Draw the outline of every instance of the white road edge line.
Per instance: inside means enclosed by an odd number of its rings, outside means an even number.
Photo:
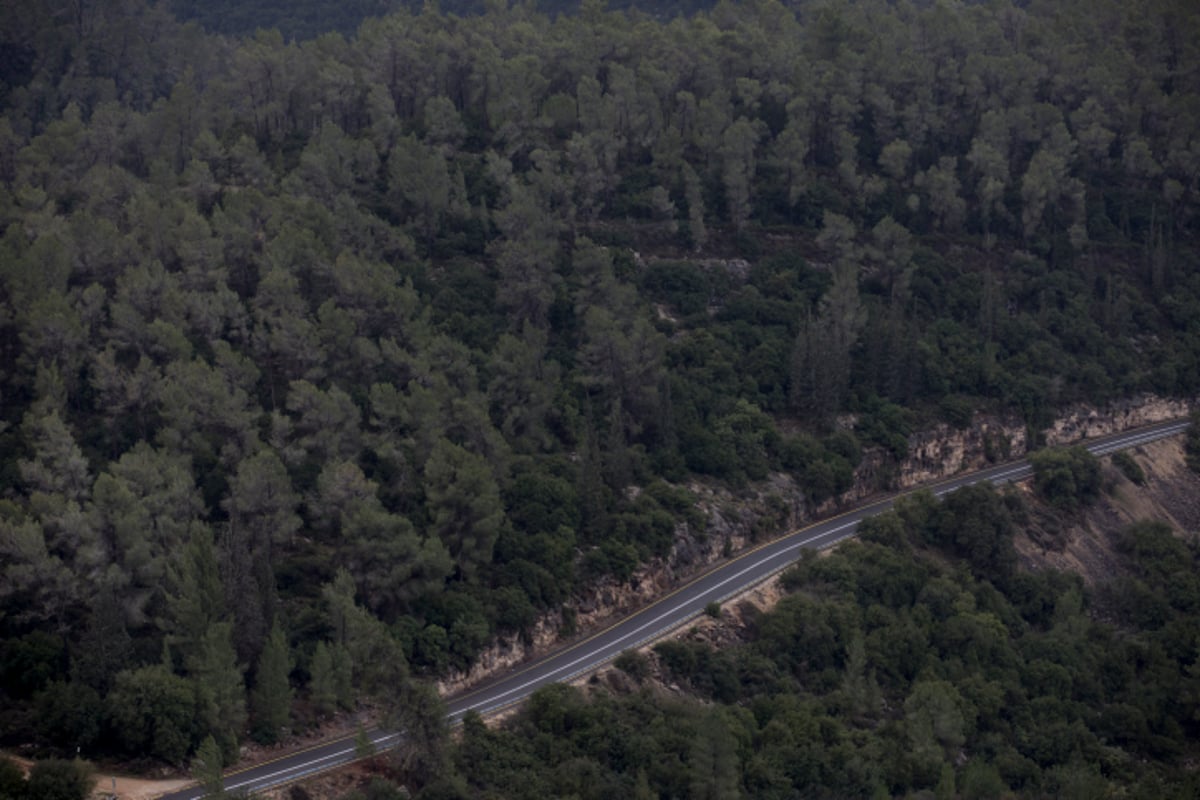
[[[292,772],[301,771],[311,771],[310,768],[319,763],[355,752],[356,748],[353,747],[298,765],[280,770],[270,774],[253,778],[237,783],[228,785],[224,787],[227,791],[268,780],[272,778]],[[399,738],[399,734],[391,733],[372,740],[372,744],[380,745],[388,739]]]

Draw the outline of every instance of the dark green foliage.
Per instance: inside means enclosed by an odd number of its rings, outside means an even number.
[[[1200,391],[1196,162],[1195,16],[1177,0],[1048,4],[718,4],[697,17],[664,22],[703,3],[584,5],[572,16],[564,3],[443,3],[443,11],[485,11],[466,19],[405,3],[75,3],[65,14],[20,0],[0,8],[0,486],[0,736],[60,748],[82,739],[118,758],[144,754],[182,764],[208,733],[231,755],[250,719],[278,731],[288,703],[271,621],[285,619],[318,715],[349,708],[408,674],[467,667],[495,631],[527,631],[538,614],[568,605],[584,580],[630,577],[684,534],[703,535],[695,498],[679,488],[698,478],[739,491],[784,470],[797,480],[807,506],[833,505],[852,484],[866,447],[902,456],[910,433],[936,416],[961,427],[978,412],[1020,413],[1034,440],[1062,403]],[[881,631],[845,624],[841,605],[816,596],[816,621],[784,671],[848,688],[842,708],[870,707],[870,675],[841,675],[848,648],[894,652],[899,666],[874,673],[884,685],[922,669],[914,614]],[[989,510],[931,510],[905,534],[882,522],[873,541],[932,542],[999,586],[1012,577],[1006,524]],[[825,730],[821,744],[847,756],[819,775],[832,794],[869,794],[880,787],[879,766]],[[631,793],[639,771],[607,783],[587,758],[543,783],[544,794]],[[912,575],[873,552],[862,593],[912,604]],[[676,767],[639,764],[646,784],[678,797],[692,790],[690,748],[675,748]],[[940,646],[987,652],[987,621],[961,614]],[[1058,464],[1052,490],[1064,505],[1093,491],[1084,464]],[[1166,632],[1175,606],[1142,579],[1145,619]],[[742,787],[770,796],[787,763],[759,760]],[[171,10],[244,38],[215,38],[171,20]],[[1035,590],[1019,612],[1046,625],[1045,589]],[[903,762],[933,783],[941,771],[930,757]],[[930,590],[939,618],[950,621],[956,598]],[[988,438],[989,458],[1007,459],[1009,442]],[[1149,722],[1147,741],[1169,741],[1172,731]],[[1012,759],[999,773],[1012,784],[1025,763]],[[743,678],[773,681],[759,662]]]
[[[22,770],[15,762],[8,758],[0,758],[0,797],[4,800],[23,800],[25,791],[25,776]]]
[[[113,730],[118,740],[132,752],[143,753],[174,764],[182,763],[198,740],[199,724],[196,695],[188,681],[173,674],[164,666],[156,665],[119,673],[116,677],[114,688],[107,700]]]
[[[912,431],[907,412],[896,404],[882,401],[877,397],[871,397],[860,414],[855,430],[864,442],[882,447],[897,459],[902,459],[908,452],[907,436]]]
[[[828,438],[822,443],[807,435],[801,434],[782,438],[776,445],[780,466],[797,477],[805,489],[809,499],[814,504],[819,504],[849,488],[853,484],[854,472],[862,453],[851,438],[839,434]]]
[[[1146,481],[1146,477],[1144,472],[1141,467],[1128,452],[1122,451],[1118,451],[1112,455],[1112,462],[1128,480],[1140,486],[1145,485]]]
[[[339,684],[349,683],[349,674],[344,674],[344,680],[339,680],[337,660],[344,661],[345,666],[349,666],[348,659],[340,659],[333,653],[334,649],[341,650],[340,646],[335,644],[333,649],[324,640],[317,643],[309,665],[310,682],[309,687],[310,698],[318,714],[325,715],[333,713],[341,701],[348,702],[350,698],[342,696]]]
[[[6,692],[17,699],[26,698],[42,688],[55,676],[61,674],[64,654],[64,643],[60,637],[41,631],[33,631],[21,637],[5,641],[0,650],[0,676]]]
[[[277,619],[262,651],[255,676],[255,685],[250,698],[256,738],[261,742],[270,744],[278,740],[290,723],[292,694],[289,678],[292,666],[286,639]]]
[[[1186,463],[1192,471],[1200,474],[1200,411],[1193,411],[1191,415],[1191,423],[1187,429],[1185,441],[1185,449]]]
[[[45,739],[62,748],[85,747],[90,750],[100,738],[105,720],[105,706],[99,693],[89,686],[78,681],[62,682],[51,682],[37,697],[38,730]]]
[[[1012,542],[1016,529],[1013,518],[1014,509],[1019,510],[1019,498],[999,494],[989,483],[966,486],[949,494],[938,503],[927,489],[900,500],[893,510],[869,519],[864,526],[861,538],[870,543],[893,547],[922,543],[932,545],[957,558],[963,559],[975,574],[1002,585],[1015,574],[1016,555]],[[885,566],[875,573],[886,582],[905,585],[911,590],[913,580],[921,580],[910,572]],[[907,595],[893,594],[882,599],[894,604]],[[887,563],[888,558],[874,549],[864,551]]]
[[[727,273],[710,270],[685,262],[655,262],[647,267],[641,276],[640,286],[650,299],[666,304],[674,313],[685,317],[705,311],[725,294],[732,286],[732,281]]]
[[[406,777],[406,784],[422,787],[446,773],[448,761],[449,731],[445,705],[432,684],[406,679],[393,688],[384,711],[386,724],[405,731],[406,735],[400,745],[393,751],[395,761]]]
[[[225,796],[223,781],[223,770],[224,762],[220,748],[212,735],[206,737],[197,749],[196,754],[191,763],[191,775],[204,790],[204,797],[217,799]]]
[[[1029,459],[1034,471],[1034,484],[1038,492],[1052,504],[1061,509],[1071,511],[1089,503],[1099,497],[1101,486],[1100,468],[1098,459],[1081,446],[1067,448],[1043,450],[1030,455]]]
[[[1172,654],[1185,661],[1190,635],[1184,634],[1184,641],[1172,642],[1175,626],[1181,624],[1180,615],[1193,615],[1200,612],[1200,579],[1190,567],[1198,555],[1195,543],[1179,539],[1167,524],[1159,522],[1145,521],[1128,526],[1117,545],[1131,562],[1133,574],[1117,581],[1108,595],[1127,622],[1140,628],[1162,630]]]
[[[85,800],[91,793],[95,780],[89,766],[78,760],[56,760],[36,761],[31,769],[27,778],[24,794],[25,800]]]
[[[694,642],[665,641],[655,646],[654,651],[660,658],[674,679],[687,683],[698,695],[732,703],[738,692],[739,681],[735,661],[704,646]]]
[[[986,484],[977,484],[956,491],[945,497],[933,513],[926,528],[926,537],[935,544],[945,548],[968,562],[977,575],[1001,584],[1010,576],[1016,565],[1016,557],[1012,542],[1015,530],[1008,507],[1003,498]]]
[[[621,653],[613,662],[615,667],[639,682],[645,679],[649,673],[649,663],[645,656],[634,650],[628,650]]]

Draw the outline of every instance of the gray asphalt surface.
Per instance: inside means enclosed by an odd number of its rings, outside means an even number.
[[[463,694],[447,699],[449,718],[457,722],[469,709],[487,715],[517,703],[544,685],[571,680],[606,663],[624,651],[653,641],[701,614],[708,603],[722,601],[769,578],[796,560],[802,548],[822,549],[853,535],[860,520],[889,509],[898,495],[878,500],[783,536],[714,567],[688,583],[598,633],[509,672]],[[285,783],[356,760],[353,738],[345,738],[226,775],[226,791],[256,791]],[[1181,433],[1189,426],[1187,420],[1162,423],[1082,443],[1094,454],[1101,455]],[[938,497],[966,485],[987,481],[997,485],[1028,478],[1033,472],[1027,461],[1022,460],[944,480],[927,487]],[[398,734],[375,729],[368,735],[380,751],[396,744]],[[196,800],[204,793],[196,786],[162,796],[162,800]]]

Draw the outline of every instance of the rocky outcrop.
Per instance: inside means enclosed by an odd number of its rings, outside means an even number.
[[[563,630],[588,631],[637,608],[725,557],[730,557],[756,541],[762,541],[882,491],[903,490],[1024,455],[1028,447],[1027,429],[1019,418],[977,415],[970,426],[960,430],[944,424],[910,435],[908,456],[897,463],[880,450],[868,450],[857,470],[855,483],[847,493],[814,509],[805,502],[803,492],[790,475],[777,474],[750,489],[736,494],[724,487],[698,482],[688,485],[708,523],[702,535],[680,523],[670,555],[648,562],[626,582],[608,578],[588,587],[577,596],[572,607],[573,624],[567,627],[561,614],[545,614],[525,636],[501,637],[482,653],[469,671],[451,674],[438,685],[443,694],[457,692],[524,661],[564,640]],[[1056,446],[1187,415],[1189,404],[1185,401],[1146,396],[1099,407],[1083,405],[1067,408],[1040,436],[1047,444]]]
[[[1128,429],[1187,416],[1191,405],[1187,401],[1146,396],[1142,398],[1115,402],[1101,410],[1087,406],[1079,406],[1060,416],[1044,433],[1047,444],[1053,446],[1074,442],[1084,438],[1090,438],[1123,431]]]
[[[854,487],[833,503],[818,509],[819,514],[834,506],[856,501],[880,490],[903,490],[1025,455],[1029,450],[1028,430],[1017,416],[977,415],[969,427],[960,430],[944,424],[910,435],[907,457],[898,463],[890,462],[882,450],[868,451],[858,469]],[[1189,407],[1188,401],[1147,396],[1120,401],[1101,407],[1082,404],[1065,409],[1039,436],[1047,446],[1060,446],[1141,426],[1187,416]]]

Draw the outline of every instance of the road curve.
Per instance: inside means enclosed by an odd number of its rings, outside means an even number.
[[[624,651],[657,639],[701,614],[708,603],[722,601],[774,575],[796,560],[802,548],[822,549],[853,535],[860,520],[889,509],[902,493],[878,500],[790,533],[718,565],[656,601],[603,630],[447,701],[449,720],[457,722],[469,709],[487,715],[517,703],[542,686],[569,680],[603,665]],[[289,782],[348,763],[358,757],[352,736],[227,774],[225,788],[229,792],[253,792]],[[1189,426],[1187,420],[1175,420],[1083,442],[1091,453],[1102,455],[1181,433]],[[1021,480],[1033,474],[1028,461],[1024,459],[926,485],[938,497],[967,485],[987,481],[996,485]],[[375,729],[368,734],[376,749],[386,749],[396,742],[398,734]],[[201,788],[194,786],[161,796],[161,800],[195,800],[203,795]]]

